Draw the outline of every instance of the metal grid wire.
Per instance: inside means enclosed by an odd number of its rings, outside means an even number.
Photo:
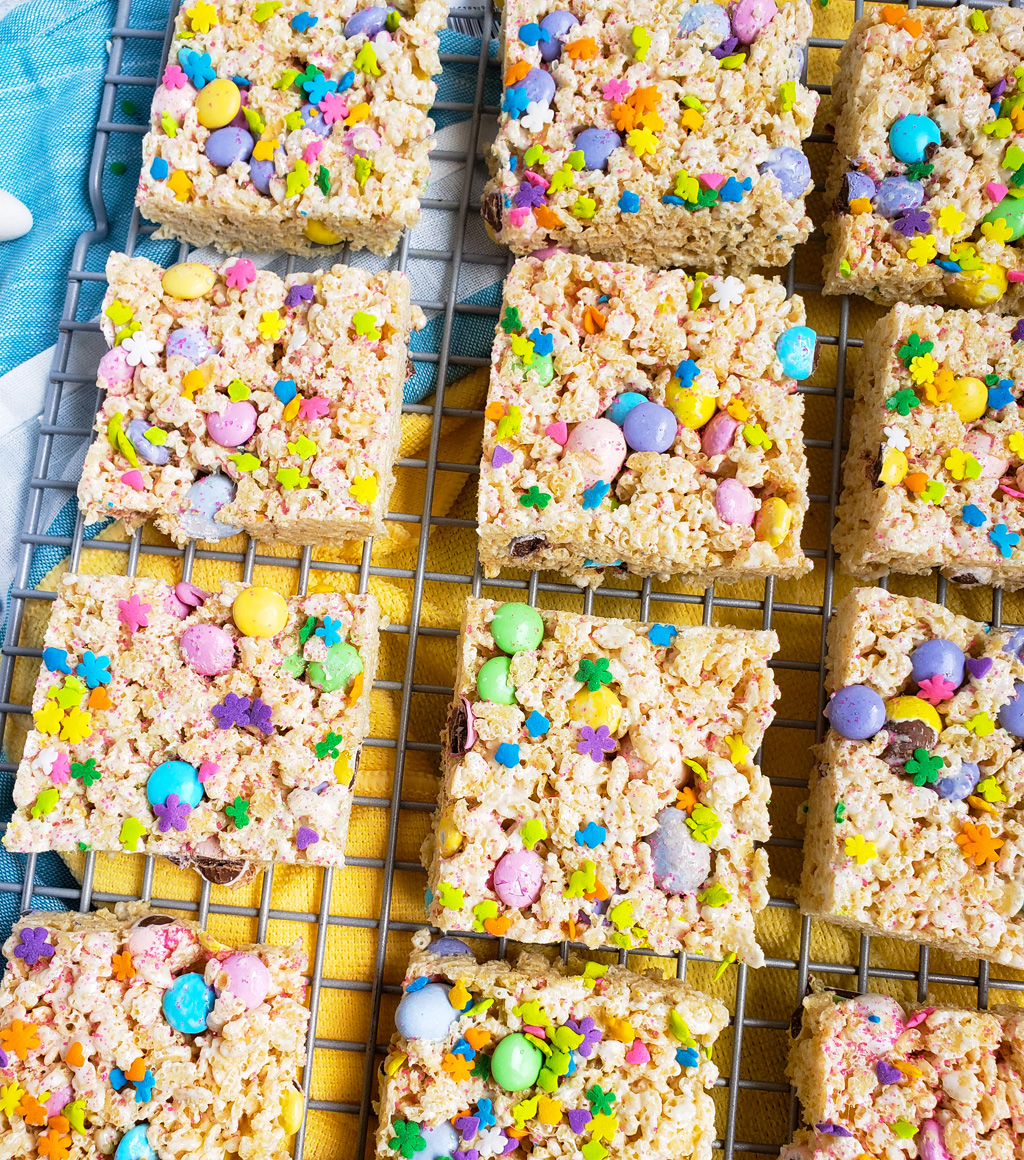
[[[452,335],[459,316],[497,316],[498,308],[460,303],[460,273],[473,264],[491,265],[497,282],[507,270],[509,258],[494,245],[471,245],[467,228],[485,172],[483,118],[498,111],[483,104],[490,36],[498,31],[491,11],[454,10],[449,27],[482,38],[480,55],[442,54],[443,64],[475,67],[474,100],[438,104],[470,120],[466,151],[436,151],[433,160],[456,163],[461,176],[457,196],[422,203],[451,219],[451,250],[416,249],[407,234],[390,265],[411,273],[414,300],[443,322],[438,353],[413,353],[414,361],[436,366],[437,391],[432,402],[404,406],[404,412],[431,417],[427,457],[400,462],[426,474],[422,510],[388,517],[420,528],[415,569],[385,568],[372,563],[372,543],[364,546],[359,565],[315,561],[309,547],[296,559],[260,555],[253,539],[244,553],[143,544],[141,531],[124,544],[87,537],[80,514],[69,537],[48,533],[42,525],[47,498],[72,496],[75,484],[58,479],[53,468],[57,440],[73,440],[84,447],[91,430],[69,424],[64,415],[71,392],[92,388],[96,377],[75,371],[75,346],[83,336],[100,330],[95,320],[81,318],[83,287],[105,281],[90,265],[92,250],[121,226],[108,216],[103,183],[109,148],[119,134],[143,135],[146,126],[116,120],[119,97],[125,91],[154,89],[171,40],[173,1],[165,28],[139,27],[133,20],[131,0],[119,0],[88,177],[96,228],[82,235],[75,247],[56,353],[44,407],[0,669],[0,729],[12,714],[28,714],[29,705],[11,701],[16,658],[40,658],[40,649],[19,646],[29,602],[52,600],[54,593],[34,590],[32,577],[47,569],[65,554],[76,571],[85,548],[126,554],[125,572],[134,576],[143,553],[181,558],[184,579],[198,558],[234,562],[248,583],[257,564],[298,568],[298,592],[305,593],[311,570],[355,573],[362,593],[373,575],[411,584],[409,621],[387,629],[407,637],[403,680],[376,684],[396,695],[398,707],[396,736],[366,741],[395,753],[390,796],[357,796],[355,804],[387,811],[384,858],[351,858],[347,862],[382,874],[378,920],[331,911],[333,870],[320,871],[319,909],[305,914],[274,908],[273,867],[263,873],[258,908],[211,902],[211,885],[203,881],[198,901],[153,897],[155,859],[146,857],[140,895],[94,891],[95,853],[87,853],[80,888],[47,887],[36,881],[36,855],[26,857],[21,881],[0,881],[0,891],[19,895],[23,912],[40,898],[52,897],[75,909],[139,897],[166,908],[177,908],[204,925],[210,912],[255,918],[255,939],[264,941],[272,918],[316,925],[315,950],[311,961],[309,1056],[303,1087],[311,1109],[357,1116],[358,1138],[338,1141],[338,1157],[362,1156],[372,1149],[372,1109],[378,1064],[386,1051],[390,1025],[382,1015],[382,997],[401,993],[383,980],[389,934],[405,937],[421,925],[392,917],[395,872],[423,873],[397,856],[401,814],[429,812],[433,804],[403,796],[403,773],[409,752],[439,753],[440,745],[408,739],[414,697],[449,697],[452,688],[415,682],[419,638],[455,638],[455,630],[420,626],[425,584],[457,585],[465,596],[496,588],[525,595],[530,604],[554,594],[564,606],[599,612],[605,599],[634,600],[637,619],[668,618],[666,605],[697,607],[702,623],[738,621],[772,629],[780,618],[816,625],[816,658],[788,660],[786,630],[774,674],[804,674],[803,717],[778,716],[772,730],[799,730],[808,743],[823,733],[825,634],[837,586],[830,535],[839,488],[849,352],[862,344],[850,334],[851,302],[843,297],[835,307],[835,333],[820,335],[823,345],[836,349],[834,379],[801,387],[808,401],[830,409],[830,437],[805,440],[821,492],[810,497],[823,529],[823,547],[809,549],[821,582],[819,602],[777,599],[774,579],[764,582],[761,598],[671,590],[648,581],[633,589],[625,577],[592,592],[538,578],[483,580],[478,564],[470,576],[427,570],[431,529],[474,529],[473,520],[431,516],[436,471],[476,474],[477,467],[441,459],[442,418],[482,418],[482,412],[445,407],[445,384],[488,360],[456,354]],[[798,933],[798,957],[768,956],[764,970],[787,972],[786,1003],[764,1004],[745,965],[732,973],[731,1026],[716,1051],[720,1089],[717,1148],[729,1159],[736,1153],[774,1154],[789,1135],[774,1127],[765,1141],[737,1139],[739,1099],[752,1099],[759,1112],[772,1104],[792,1131],[798,1119],[796,1103],[778,1066],[771,1074],[751,1064],[745,1045],[764,1032],[774,1042],[770,1057],[784,1057],[792,1010],[800,1004],[812,973],[833,985],[866,989],[883,981],[921,1002],[937,984],[971,989],[961,1000],[987,1006],[991,992],[1022,987],[1013,977],[995,977],[984,962],[966,974],[956,962],[946,971],[932,970],[928,948],[918,948],[916,969],[896,969],[868,937],[851,936],[849,957],[820,961],[812,956],[813,926],[789,896],[770,899]],[[374,938],[374,969],[370,982],[324,977],[325,948],[330,927],[369,930]],[[352,1043],[318,1035],[318,1012],[325,987],[369,993],[369,1014],[366,1038]],[[364,1056],[359,1100],[309,1099],[315,1052],[350,1051]],[[417,294],[417,269],[442,266],[444,293],[431,301]],[[123,248],[129,253],[144,252],[153,229],[133,211]],[[774,788],[803,798],[807,778],[780,775],[768,759],[764,765]],[[785,274],[787,289],[807,297],[820,294],[821,284],[797,281],[798,255]],[[767,843],[782,857],[799,858],[800,839],[778,836]],[[1002,624],[1002,592],[991,589],[991,624]],[[843,41],[816,36],[810,50],[838,50]],[[659,956],[622,950],[617,956],[624,965]],[[698,956],[678,955],[675,970],[683,978],[689,962],[706,963]],[[809,142],[827,149],[832,135],[818,131]],[[296,1159],[304,1155],[305,1125],[295,1140]],[[947,584],[937,579],[935,598],[946,603]],[[993,7],[999,0],[976,0],[975,7]],[[0,770],[13,775],[17,765],[7,760]],[[933,7],[951,7],[951,0],[929,0]],[[180,245],[173,260],[184,260],[188,248]],[[855,0],[853,16],[860,17],[864,0]],[[505,954],[505,939],[497,939],[497,954]],[[810,85],[825,96],[828,85]]]

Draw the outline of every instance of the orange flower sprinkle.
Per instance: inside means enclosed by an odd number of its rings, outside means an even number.
[[[15,1019],[10,1026],[0,1031],[0,1046],[6,1051],[15,1053],[22,1062],[26,1060],[28,1051],[40,1047],[40,1042],[34,1025]]]
[[[585,37],[570,42],[566,44],[564,50],[567,55],[572,59],[590,60],[597,55],[598,49],[596,43],[593,38]]]
[[[36,1096],[25,1093],[22,1097],[17,1109],[18,1114],[22,1116],[29,1125],[39,1127],[46,1125],[48,1118],[48,1111]],[[48,1096],[48,1092],[43,1094]]]
[[[444,1056],[442,1065],[445,1072],[456,1082],[468,1082],[471,1077],[471,1062],[463,1056],[449,1053]]]
[[[651,86],[636,89],[627,99],[627,104],[631,105],[639,114],[657,111],[659,95],[656,87]]]
[[[692,787],[686,786],[677,794],[677,808],[684,810],[689,813],[697,803],[697,799],[694,791]]]
[[[615,126],[620,132],[631,130],[634,126],[636,118],[636,110],[627,104],[618,103],[613,106],[611,112],[611,117]]]
[[[70,1137],[62,1135],[54,1129],[50,1129],[39,1137],[37,1143],[38,1156],[49,1158],[47,1160],[68,1160],[72,1141]]]
[[[131,953],[127,950],[123,952],[112,955],[112,964],[115,976],[120,982],[129,981],[134,978],[137,973],[133,965]]]
[[[989,862],[995,862],[1000,848],[1004,845],[1004,841],[994,836],[986,824],[977,825],[966,819],[964,825],[964,832],[956,836],[955,840],[965,857],[979,867]]]
[[[549,208],[545,206],[539,206],[534,208],[534,215],[537,222],[542,228],[549,229],[557,229],[563,225],[562,219],[554,212]]]

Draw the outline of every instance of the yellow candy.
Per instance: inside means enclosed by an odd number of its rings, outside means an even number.
[[[772,547],[779,547],[789,534],[792,524],[793,514],[786,502],[779,498],[775,497],[763,501],[755,519],[755,532],[757,540],[767,542]]]
[[[886,702],[886,711],[887,719],[896,722],[903,720],[918,719],[935,730],[937,734],[941,732],[943,727],[941,718],[935,708],[920,697],[912,696],[901,696],[893,698]]]
[[[959,273],[946,287],[948,297],[957,305],[968,308],[986,306],[1002,298],[1008,288],[1008,283],[1005,270],[995,263],[982,263],[979,269]]]
[[[451,857],[462,847],[463,835],[457,828],[450,813],[446,812],[441,817],[438,823],[436,834],[439,852],[442,857]]]
[[[243,590],[235,599],[232,606],[232,617],[236,626],[243,635],[251,637],[274,637],[285,627],[288,616],[287,604],[280,594],[266,587],[255,586]]]
[[[605,686],[593,692],[585,687],[579,690],[573,697],[569,707],[570,717],[573,721],[582,722],[595,729],[603,725],[607,726],[610,734],[614,735],[617,731],[621,720],[622,706],[616,694]]]
[[[986,413],[988,406],[988,393],[986,385],[979,378],[966,377],[956,380],[947,400],[962,421],[966,423],[980,418]]]
[[[334,245],[339,243],[343,240],[341,235],[335,233],[329,229],[321,222],[311,220],[306,223],[304,232],[307,239],[317,244],[324,245]]]
[[[177,264],[166,270],[162,278],[162,288],[167,295],[179,300],[190,300],[204,297],[213,289],[216,279],[214,272],[210,267],[200,263],[187,262]]]
[[[695,430],[703,426],[710,420],[717,410],[717,399],[713,396],[698,394],[691,388],[684,388],[680,385],[669,386],[666,391],[666,405],[673,413],[683,427]]]
[[[279,1121],[286,1135],[291,1136],[295,1135],[302,1123],[305,1107],[302,1092],[292,1088],[287,1088],[280,1097],[280,1105],[281,1109]]]
[[[879,481],[892,487],[900,484],[907,474],[909,467],[907,457],[903,452],[895,448],[891,448],[885,453],[879,475]]]
[[[203,87],[198,94],[195,105],[199,123],[206,128],[215,129],[228,125],[238,113],[241,106],[239,88],[229,79],[216,79]]]

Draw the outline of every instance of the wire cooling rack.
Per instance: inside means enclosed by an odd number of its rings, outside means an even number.
[[[403,467],[424,473],[422,509],[389,517],[420,529],[414,569],[379,566],[368,543],[358,564],[324,563],[307,548],[293,560],[261,555],[254,540],[243,553],[145,543],[140,532],[124,544],[103,539],[78,516],[69,535],[56,532],[52,513],[72,500],[75,483],[58,466],[89,440],[96,367],[79,348],[100,330],[93,318],[104,281],[96,254],[109,237],[125,250],[168,263],[185,258],[187,247],[151,241],[152,228],[134,213],[119,221],[108,212],[108,155],[126,135],[142,136],[146,126],[119,120],[128,93],[141,102],[153,90],[170,41],[172,9],[158,28],[134,17],[132,0],[119,0],[87,182],[97,227],[79,237],[74,253],[33,471],[0,668],[0,726],[30,706],[11,702],[16,660],[42,654],[20,643],[30,607],[54,596],[33,586],[63,557],[77,571],[85,549],[122,553],[128,575],[148,553],[181,558],[185,578],[200,558],[232,562],[247,582],[261,564],[297,568],[297,591],[305,592],[311,570],[354,573],[362,592],[373,575],[404,582],[411,602],[407,623],[389,626],[406,644],[403,680],[376,684],[393,694],[398,727],[392,737],[371,737],[365,743],[394,753],[390,794],[356,797],[356,805],[385,812],[387,824],[382,857],[348,859],[377,877],[380,916],[360,918],[354,905],[332,903],[333,871],[307,871],[321,876],[315,913],[276,908],[273,869],[263,873],[257,907],[234,906],[230,893],[203,883],[197,899],[154,897],[155,860],[147,857],[137,894],[94,890],[95,854],[87,853],[79,887],[46,886],[37,880],[37,856],[24,857],[20,880],[0,881],[0,892],[18,895],[23,911],[52,899],[76,910],[138,896],[206,922],[210,912],[248,917],[260,942],[273,919],[316,926],[308,996],[312,1015],[304,1088],[311,1110],[338,1114],[347,1127],[324,1154],[346,1160],[371,1153],[376,1075],[391,1032],[390,1009],[401,988],[384,980],[389,938],[407,939],[422,923],[402,921],[393,913],[395,874],[423,875],[418,863],[398,858],[400,832],[433,805],[405,794],[403,776],[410,753],[439,754],[439,744],[409,739],[411,712],[419,697],[443,706],[452,688],[417,682],[417,649],[457,636],[455,624],[439,628],[419,624],[427,586],[445,585],[462,595],[504,592],[535,602],[602,613],[610,601],[630,601],[629,616],[779,629],[782,648],[772,667],[783,695],[761,757],[773,786],[772,900],[758,927],[768,960],[760,972],[731,966],[724,977],[732,1023],[716,1047],[719,1150],[729,1159],[736,1153],[775,1154],[797,1122],[797,1108],[783,1073],[791,1018],[813,974],[832,986],[888,990],[911,1002],[935,995],[983,1007],[1021,987],[1018,974],[828,928],[800,916],[794,898],[801,844],[795,819],[805,798],[810,744],[821,737],[826,626],[841,583],[829,537],[839,488],[848,370],[874,311],[856,300],[820,300],[820,248],[812,237],[784,274],[788,290],[805,296],[825,348],[812,384],[805,384],[807,450],[812,472],[812,506],[806,534],[815,563],[814,580],[699,591],[617,577],[593,593],[531,575],[483,581],[478,565],[470,575],[432,570],[429,550],[438,535],[473,535],[472,519],[432,516],[436,471],[475,474],[476,468],[442,458],[442,420],[482,418],[482,412],[445,406],[445,385],[488,360],[460,350],[460,325],[473,316],[497,316],[497,306],[466,302],[465,285],[481,285],[479,267],[490,267],[497,283],[508,269],[508,256],[488,241],[475,214],[485,173],[487,121],[498,112],[484,103],[485,83],[499,84],[488,39],[498,30],[490,8],[453,11],[450,28],[481,39],[480,54],[442,54],[443,66],[463,69],[472,100],[438,103],[442,116],[468,123],[465,150],[435,150],[432,164],[452,167],[444,196],[424,201],[425,211],[452,241],[449,249],[418,247],[415,230],[387,265],[410,273],[414,298],[440,326],[439,351],[412,354],[438,386],[432,402],[405,405],[405,412],[430,417],[426,458],[402,460]],[[807,149],[819,179],[831,148],[827,83],[841,39],[812,37],[806,70],[824,105]],[[330,978],[323,972],[328,933],[340,927],[347,937],[362,929],[372,940],[372,968],[364,978]],[[892,586],[936,599],[997,625],[1005,620],[1001,591],[965,592],[940,580]],[[336,1051],[362,1056],[359,1090],[310,1099],[314,1057]],[[354,1041],[328,1038],[318,1025],[322,997],[328,989],[356,995],[365,1035]],[[711,984],[715,963],[679,955],[674,969],[700,985]],[[862,12],[863,0],[831,0],[833,12],[846,6],[847,25]],[[621,951],[619,962],[648,967],[659,956]],[[295,1140],[295,1157],[307,1154],[305,1125]],[[819,187],[810,205],[818,222],[823,211]],[[12,775],[17,765],[5,759],[0,771]]]

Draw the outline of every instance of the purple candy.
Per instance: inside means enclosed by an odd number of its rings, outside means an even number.
[[[305,104],[300,110],[303,120],[304,127],[310,129],[323,139],[331,135],[333,127],[327,123],[323,115],[318,108],[310,104]]]
[[[162,466],[168,462],[170,455],[170,450],[164,445],[157,445],[145,437],[148,430],[153,429],[153,425],[142,419],[132,419],[128,425],[127,432],[128,437],[140,458],[151,464]]]
[[[215,352],[215,348],[210,344],[205,330],[198,328],[181,328],[171,332],[167,340],[166,349],[166,357],[177,356],[184,357],[196,365],[203,363]]]
[[[764,162],[758,166],[758,171],[761,175],[770,174],[778,180],[784,197],[791,201],[803,196],[811,180],[811,172],[809,163],[801,150],[793,147],[779,147],[771,151]]]
[[[501,858],[495,867],[493,875],[494,889],[500,900],[508,906],[520,909],[530,905],[539,897],[542,884],[544,863],[540,856],[533,851],[522,850],[508,853]]]
[[[472,954],[471,948],[461,940],[453,937],[442,937],[433,941],[428,948],[431,952],[442,956]]]
[[[384,29],[388,14],[388,9],[383,6],[373,6],[359,11],[349,18],[344,27],[344,34],[348,39],[362,34],[371,39]]]
[[[739,0],[732,12],[732,30],[740,44],[750,45],[767,25],[771,23],[778,11],[775,0]]]
[[[998,715],[999,724],[1010,733],[1017,737],[1024,737],[1024,696],[1024,683],[1018,682],[1014,685],[1014,696],[1000,708]]]
[[[826,706],[825,713],[834,729],[844,738],[856,740],[865,740],[873,736],[885,725],[886,713],[884,701],[876,691],[865,685],[850,685],[837,691]]]
[[[917,208],[923,204],[925,198],[923,182],[914,181],[902,176],[885,177],[878,185],[875,195],[874,207],[877,212],[888,219],[895,219],[909,210]]]
[[[523,79],[517,82],[511,87],[517,90],[525,91],[530,102],[537,102],[549,105],[554,97],[556,89],[555,82],[550,73],[542,69],[533,67]]]
[[[550,40],[539,42],[541,58],[545,61],[550,62],[560,57],[562,50],[562,43],[570,30],[579,25],[579,19],[566,10],[555,10],[547,15],[540,23],[541,28],[549,33]]]
[[[123,347],[117,347],[106,352],[101,359],[97,371],[97,377],[104,380],[109,388],[128,384],[132,381],[134,374],[134,368],[127,363],[127,353]]]
[[[187,506],[181,517],[181,526],[189,538],[202,539],[216,541],[239,533],[241,528],[215,521],[213,517],[224,505],[233,502],[236,490],[233,481],[219,472],[198,478],[185,495]]]
[[[621,139],[617,133],[611,130],[594,128],[587,128],[577,135],[572,149],[584,152],[584,168],[592,170],[604,170],[612,152],[622,144]]]
[[[269,194],[271,178],[276,174],[275,161],[271,160],[250,160],[249,164],[250,170],[250,179],[255,188],[262,194]],[[281,150],[275,149],[274,156]]]
[[[953,801],[963,801],[973,793],[980,779],[980,769],[976,763],[961,761],[958,769],[941,778],[935,783],[927,786],[936,792],[941,799]],[[950,759],[947,755],[945,770],[949,770]]]
[[[843,212],[849,211],[849,204],[852,200],[865,198],[874,199],[876,192],[875,182],[866,174],[853,170],[844,174],[841,189],[837,199],[837,207]]]
[[[728,451],[732,444],[735,433],[740,423],[724,410],[718,412],[710,421],[704,429],[701,439],[701,446],[704,454],[710,458],[721,455]]]
[[[924,680],[936,676],[941,676],[952,683],[955,690],[964,682],[965,656],[962,650],[951,641],[939,637],[925,642],[912,651],[910,655],[913,679],[919,684]]]
[[[728,478],[719,483],[715,496],[715,505],[718,515],[725,523],[749,526],[753,523],[758,509],[758,503],[750,489],[736,479]]]
[[[628,446],[638,452],[664,452],[670,449],[674,441],[678,428],[678,422],[672,411],[658,403],[644,402],[630,409],[623,422],[622,430]]]
[[[691,834],[686,824],[688,814],[683,810],[668,806],[657,815],[658,829],[646,839],[651,851],[652,868],[655,886],[666,894],[681,895],[695,893],[709,876],[711,868],[711,851],[707,844],[698,842]]]
[[[251,438],[256,429],[258,414],[255,407],[249,401],[241,401],[228,404],[222,413],[211,412],[206,415],[207,430],[210,436],[219,446],[230,447],[239,447]]]
[[[227,126],[211,133],[205,142],[204,149],[206,155],[213,165],[225,168],[237,161],[249,161],[254,147],[253,135],[246,129],[232,126]]]
[[[698,4],[687,10],[680,21],[679,29],[684,35],[702,28],[708,31],[712,45],[717,46],[731,36],[731,29],[726,9],[716,4]]]
[[[228,633],[218,626],[209,624],[196,624],[188,627],[182,634],[179,645],[182,656],[193,670],[205,676],[215,676],[233,668],[235,652],[234,642]]]
[[[951,1160],[949,1152],[944,1143],[944,1132],[941,1123],[934,1119],[927,1119],[921,1123],[919,1135],[917,1141],[919,1160]]]

